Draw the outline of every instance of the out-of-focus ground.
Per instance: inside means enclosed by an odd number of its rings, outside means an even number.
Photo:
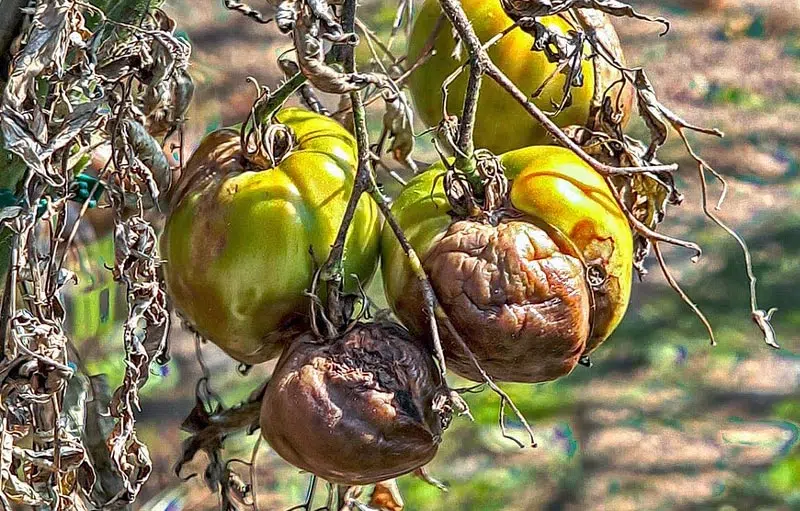
[[[656,266],[636,289],[624,324],[593,358],[593,368],[580,367],[562,381],[536,386],[510,385],[506,388],[534,425],[540,447],[522,450],[499,436],[496,398],[490,393],[467,395],[476,423],[458,418],[446,435],[439,456],[430,464],[431,473],[451,486],[447,494],[407,476],[400,481],[408,510],[650,509],[800,510],[800,289],[800,9],[800,2],[765,0],[637,2],[637,9],[670,18],[673,28],[666,37],[658,37],[660,26],[627,20],[616,22],[630,64],[645,66],[663,101],[690,121],[723,129],[725,139],[691,136],[696,149],[727,178],[731,187],[721,215],[745,236],[753,250],[761,308],[780,307],[774,321],[782,351],[769,350],[750,317],[742,254],[735,243],[702,217],[695,168],[673,136],[660,159],[680,162],[679,186],[687,194],[683,207],[672,210],[664,231],[699,241],[706,248],[702,261],[693,265],[684,251],[667,252],[672,269],[715,326],[720,346],[710,348],[704,329],[685,304],[667,287]],[[255,91],[244,79],[253,75],[263,84],[275,86],[281,77],[275,60],[290,44],[272,25],[261,26],[226,10],[216,0],[168,1],[168,8],[193,44],[193,72],[198,88],[186,130],[189,146],[214,127],[242,121]],[[216,509],[216,498],[202,484],[203,455],[189,468],[201,474],[182,486],[172,470],[183,436],[178,427],[193,405],[194,383],[200,375],[191,337],[178,331],[172,341],[173,362],[146,389],[138,425],[155,461],[155,470],[137,507],[144,510]],[[306,478],[264,448],[259,457],[256,484],[261,510],[285,509],[301,501]],[[212,385],[233,405],[269,374],[269,367],[257,368],[247,378],[239,376],[235,365],[211,345],[202,348],[213,375]],[[93,369],[114,372],[120,369],[107,342],[88,345]],[[364,0],[364,18],[379,25],[392,20],[394,1]],[[229,438],[230,456],[247,457],[255,437]],[[383,303],[378,282],[370,288],[378,303]],[[633,135],[645,137],[644,125],[631,126]]]

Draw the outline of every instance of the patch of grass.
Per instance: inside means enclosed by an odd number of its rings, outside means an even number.
[[[748,109],[757,109],[761,108],[767,103],[763,96],[740,87],[730,86],[725,86],[713,83],[709,87],[705,100],[709,103],[718,105],[720,104],[731,105]]]

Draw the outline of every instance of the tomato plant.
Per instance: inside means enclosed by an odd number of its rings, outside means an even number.
[[[226,0],[223,6],[261,24],[274,23],[292,47],[277,58],[282,75],[259,87],[242,124],[208,133],[185,162],[195,130],[183,131],[195,87],[190,72],[191,45],[159,1],[119,0],[88,2],[0,0],[0,360],[2,415],[2,508],[79,509],[131,506],[154,468],[135,427],[143,387],[153,373],[167,376],[173,310],[195,336],[176,337],[178,355],[195,351],[203,374],[193,389],[194,407],[184,422],[178,473],[202,450],[208,456],[204,480],[222,509],[259,508],[255,475],[261,437],[283,458],[312,475],[303,511],[315,509],[317,477],[330,482],[326,509],[362,509],[363,485],[373,485],[369,509],[403,509],[394,478],[413,472],[435,485],[423,468],[435,455],[452,417],[471,413],[461,395],[487,388],[499,398],[499,433],[525,447],[505,426],[508,409],[534,446],[533,429],[500,382],[536,383],[563,378],[613,334],[628,307],[634,270],[643,276],[652,253],[668,283],[704,322],[714,343],[710,323],[672,275],[662,253],[666,243],[701,253],[698,245],[659,231],[669,209],[683,201],[673,176],[678,166],[657,160],[670,132],[678,132],[696,167],[704,214],[731,235],[743,250],[750,287],[750,315],[769,345],[778,348],[770,309],[759,309],[748,245],[709,208],[707,174],[725,181],[691,146],[689,133],[722,134],[690,123],[662,103],[644,68],[627,66],[610,15],[670,25],[666,20],[641,14],[624,2],[597,0],[425,0],[415,18],[412,0],[398,0],[392,23],[376,31],[357,0],[269,1],[270,16],[245,3]],[[203,362],[204,338],[238,361],[241,376],[259,379],[245,401],[227,408],[215,388],[224,375]],[[119,328],[125,354],[108,364],[82,363],[80,337],[99,343],[113,340]],[[260,428],[247,479],[225,442]],[[380,258],[389,311],[376,310],[367,290]],[[418,150],[415,116],[427,124],[437,153]],[[634,100],[646,138],[638,141],[625,131]],[[450,387],[451,372],[480,383],[473,388]],[[271,378],[248,367],[277,358]],[[92,223],[100,243],[92,244],[82,229]],[[391,177],[404,189],[395,198],[386,183]],[[122,370],[114,379],[92,373]],[[302,107],[285,106],[293,96]]]

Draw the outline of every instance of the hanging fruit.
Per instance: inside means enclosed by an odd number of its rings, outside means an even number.
[[[359,323],[333,340],[322,339],[310,332],[293,341],[280,358],[264,395],[260,419],[261,433],[275,451],[287,461],[332,483],[351,485],[366,485],[390,479],[420,468],[433,458],[450,419],[448,390],[427,350],[400,325],[384,321],[372,323]]]
[[[394,203],[392,210],[427,271],[440,302],[462,338],[491,377],[499,381],[536,382],[551,380],[569,373],[582,356],[590,353],[611,334],[623,317],[631,290],[633,243],[629,225],[603,178],[567,149],[549,146],[535,146],[505,153],[498,160],[510,182],[506,191],[498,187],[494,206],[477,210],[454,211],[452,194],[446,191],[441,178],[448,174],[443,164],[437,164],[411,181]],[[416,334],[428,332],[422,295],[402,250],[389,229],[384,229],[382,269],[387,299],[399,318]],[[446,330],[441,334],[449,369],[474,381],[483,381],[479,373],[451,336]]]
[[[625,63],[616,32],[605,14],[589,9],[571,9],[562,16],[545,16],[536,20],[543,28],[539,40],[522,28],[512,30],[487,51],[491,59],[541,110],[558,113],[551,118],[558,126],[583,125],[598,129],[607,121],[603,116],[615,116],[615,122],[624,126],[631,111],[635,93],[631,86],[621,87],[620,74],[605,58],[593,55],[593,48],[581,39],[574,39],[579,30],[592,31],[619,64]],[[410,77],[408,82],[417,113],[427,125],[436,126],[444,119],[442,84],[468,57],[466,50],[455,38],[446,20],[440,24],[438,20],[443,16],[438,0],[427,0],[418,12],[409,41],[409,62],[425,61]],[[549,143],[551,139],[548,133],[501,87],[488,78],[483,80],[478,105],[474,137],[476,147],[486,148],[497,154],[526,146]],[[513,22],[503,10],[499,1],[465,0],[461,3],[479,39],[485,43],[511,26]],[[447,112],[460,115],[467,87],[467,75],[465,71],[448,89]],[[431,47],[431,37],[438,29],[438,33]],[[430,47],[433,53],[425,54]]]
[[[235,129],[223,129],[208,135],[190,158],[176,190],[162,240],[162,255],[166,260],[165,277],[174,305],[191,327],[243,363],[258,363],[278,356],[288,331],[307,322],[308,297],[304,294],[310,286],[316,266],[324,264],[337,233],[352,189],[356,163],[356,141],[342,126],[329,118],[298,108],[288,108],[278,112],[263,139],[255,148]],[[365,196],[359,202],[346,242],[343,269],[345,290],[354,291],[369,282],[377,266],[381,220],[377,207]]]

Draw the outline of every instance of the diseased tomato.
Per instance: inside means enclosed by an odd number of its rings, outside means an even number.
[[[632,274],[633,242],[629,225],[604,180],[569,150],[552,146],[531,146],[500,156],[511,184],[509,196],[513,208],[494,224],[486,220],[453,218],[441,182],[444,166],[439,163],[412,180],[391,207],[431,279],[438,297],[457,329],[489,374],[497,380],[531,382],[551,380],[570,372],[582,354],[590,353],[611,334],[623,317],[629,298]],[[388,228],[384,230],[382,268],[387,300],[401,320],[415,334],[426,335],[427,325],[421,292],[399,243]],[[462,376],[480,381],[480,375],[446,331],[441,334],[449,367]]]
[[[311,332],[301,336],[290,344],[281,356],[264,395],[260,419],[261,433],[275,451],[288,462],[334,483],[352,485],[364,485],[386,480],[412,471],[428,463],[436,454],[443,430],[449,422],[448,392],[435,364],[423,345],[411,337],[406,329],[393,322],[360,323],[332,341],[319,340]]]
[[[526,146],[550,143],[549,135],[508,93],[490,79],[484,78],[478,106],[474,139],[476,146],[488,149],[497,154]],[[562,104],[566,75],[557,71],[558,64],[550,62],[544,53],[532,50],[534,37],[519,28],[512,31],[488,51],[490,58],[523,92],[531,96],[552,74],[556,75],[533,102],[545,112],[555,111],[554,105]],[[408,82],[418,116],[431,127],[441,122],[443,100],[441,88],[443,81],[465,61],[467,54],[465,48],[454,58],[455,39],[446,18],[435,41],[435,54],[412,74]],[[607,89],[619,78],[619,74],[600,57],[590,58],[593,52],[588,44],[584,47],[582,66],[583,85],[571,89],[571,103],[552,120],[561,127],[572,125],[591,125]],[[562,17],[556,16],[538,18],[541,24],[565,37],[581,25],[595,31],[620,62],[624,61],[616,33],[605,15],[589,9],[571,10]],[[512,20],[504,12],[498,0],[462,0],[462,5],[480,40],[484,43],[513,24]],[[409,43],[409,62],[415,62],[423,53],[442,13],[438,0],[425,0],[414,23]],[[466,90],[468,72],[464,72],[450,87],[447,108],[451,114],[460,115]],[[618,108],[625,121],[632,107],[633,90],[627,86],[619,99]],[[610,90],[609,96],[617,108],[617,87]]]
[[[162,239],[162,255],[166,260],[165,275],[169,293],[176,307],[193,328],[241,362],[256,363],[278,356],[283,345],[282,329],[290,324],[305,323],[309,300],[305,293],[310,287],[316,266],[324,263],[337,234],[352,187],[357,160],[355,140],[341,125],[326,117],[299,108],[287,108],[277,114],[277,121],[291,129],[295,141],[292,150],[273,168],[265,161],[253,163],[242,154],[238,130],[223,129],[208,135],[193,154],[179,183]],[[356,291],[359,279],[366,286],[377,266],[381,220],[377,208],[367,195],[359,203],[346,241],[343,272],[346,290]]]

